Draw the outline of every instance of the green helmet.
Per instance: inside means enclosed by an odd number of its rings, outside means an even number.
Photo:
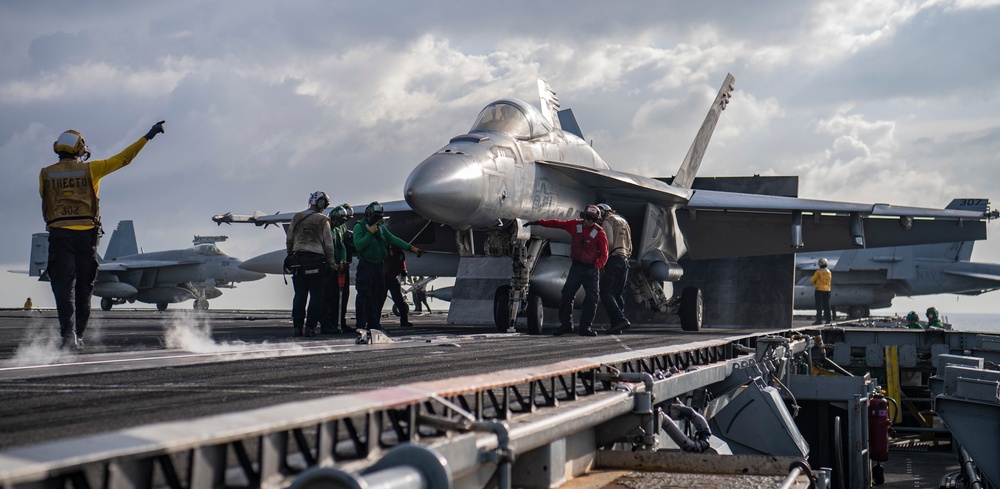
[[[934,307],[929,307],[926,311],[926,316],[931,320],[937,319],[939,316],[937,309]]]
[[[905,319],[909,322],[917,322],[919,319],[919,315],[914,311],[910,311],[905,317]]]

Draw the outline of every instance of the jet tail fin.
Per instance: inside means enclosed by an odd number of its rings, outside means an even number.
[[[728,74],[692,144],[671,184],[682,188],[690,189],[696,176],[706,149],[721,113],[727,106],[731,97],[731,92],[735,89],[734,85],[735,79],[732,74]]]
[[[540,101],[540,106],[542,115],[553,128],[562,129],[559,114],[560,105],[555,92],[544,79],[538,79],[537,82]]]
[[[124,220],[119,222],[117,227],[111,237],[104,256],[104,260],[112,260],[119,257],[125,256],[134,255],[139,253],[134,230],[133,221],[129,220]]]
[[[944,243],[925,245],[915,247],[915,256],[923,258],[930,258],[945,259],[953,261],[971,261],[971,257],[975,241],[959,241],[961,242]],[[989,199],[976,199],[955,199],[948,204],[944,209],[957,210],[965,210],[985,213],[989,211]]]
[[[558,112],[558,117],[560,124],[564,131],[571,133],[585,140],[582,131],[571,109],[565,109]]]
[[[47,269],[48,257],[48,232],[44,233],[36,233],[32,235],[28,275],[34,277],[42,277],[43,272]]]

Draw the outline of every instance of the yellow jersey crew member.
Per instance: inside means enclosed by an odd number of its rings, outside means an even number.
[[[152,126],[148,132],[120,153],[108,159],[88,162],[90,152],[81,134],[73,130],[64,131],[53,144],[54,151],[60,158],[58,162],[42,169],[39,178],[42,211],[48,233],[48,261],[47,270],[55,300],[63,348],[79,349],[83,346],[82,337],[90,316],[92,295],[98,269],[97,246],[101,231],[98,193],[101,178],[129,164],[155,135],[164,132],[163,120]]]
[[[819,268],[813,275],[810,280],[815,288],[815,301],[817,310],[814,325],[818,325],[823,323],[822,318],[827,325],[831,322],[832,314],[830,303],[832,277],[832,273],[828,267],[828,262],[826,258],[819,258],[818,263]]]

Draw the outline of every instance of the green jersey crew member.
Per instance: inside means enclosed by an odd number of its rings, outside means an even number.
[[[97,245],[101,233],[98,195],[102,178],[129,164],[155,135],[164,132],[163,120],[152,126],[147,133],[118,154],[108,159],[88,162],[90,152],[81,134],[73,129],[63,132],[53,144],[53,150],[60,158],[58,162],[42,169],[39,176],[39,190],[42,201],[42,211],[48,233],[48,261],[47,270],[55,300],[63,348],[79,348],[83,346],[82,337],[90,317],[92,296],[98,268]]]
[[[384,273],[384,263],[388,254],[388,247],[392,246],[421,255],[422,251],[392,234],[382,223],[384,216],[383,206],[377,201],[366,206],[364,219],[355,223],[353,230],[353,239],[359,260],[357,265],[355,286],[356,292],[356,307],[357,329],[382,329],[380,325],[381,312],[386,298],[386,287]]]

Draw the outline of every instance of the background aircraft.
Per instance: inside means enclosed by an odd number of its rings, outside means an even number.
[[[392,232],[430,252],[408,262],[408,269],[439,253],[448,256],[437,265],[442,269],[414,271],[415,275],[447,277],[457,276],[461,258],[477,254],[513,258],[513,278],[493,294],[493,316],[499,331],[510,331],[518,314],[526,314],[529,334],[541,332],[542,306],[556,307],[569,264],[566,233],[543,228],[523,229],[521,223],[542,218],[574,218],[588,203],[607,202],[627,219],[633,231],[634,264],[629,283],[637,302],[650,310],[680,315],[683,330],[701,329],[703,300],[699,287],[687,287],[675,295],[671,283],[682,278],[681,256],[695,260],[790,254],[798,252],[985,239],[987,216],[980,212],[847,203],[694,189],[690,188],[720,113],[728,105],[735,78],[728,75],[676,176],[670,182],[612,170],[584,139],[572,111],[561,109],[553,91],[540,79],[538,85],[542,111],[518,99],[503,99],[486,105],[468,133],[458,136],[414,168],[404,186],[405,202],[385,203]],[[259,212],[251,216],[215,215],[214,222],[252,222],[260,226],[288,222],[293,213],[266,215]],[[284,253],[277,251],[269,260],[276,265]]]
[[[93,294],[101,298],[101,308],[106,311],[111,309],[113,305],[137,301],[156,304],[158,310],[166,310],[169,304],[194,299],[194,308],[203,310],[209,307],[208,300],[222,295],[220,288],[232,288],[235,282],[251,281],[263,278],[265,274],[239,269],[241,261],[222,252],[214,243],[225,240],[226,236],[195,237],[193,248],[145,253],[139,253],[132,220],[120,221],[112,235],[105,253],[104,259],[100,261],[98,275]],[[37,233],[32,235],[32,248],[28,272],[30,276],[39,276],[41,280],[47,280],[48,233]]]
[[[831,305],[855,318],[870,316],[870,309],[889,307],[896,296],[914,296],[946,293],[968,295],[977,295],[1000,288],[1000,264],[970,262],[974,241],[899,247],[838,251],[822,254],[799,254],[796,258],[796,281],[794,301],[796,309],[815,309],[813,288],[809,280],[815,270],[819,257],[827,257],[834,275],[834,283],[831,296]],[[955,199],[947,208],[987,212],[989,205],[988,199]]]
[[[984,239],[987,215],[981,212],[900,207],[883,204],[858,204],[694,189],[690,188],[721,112],[729,104],[735,78],[730,74],[725,80],[674,179],[669,184],[655,179],[612,170],[585,140],[572,112],[561,109],[554,92],[540,79],[538,85],[542,111],[518,99],[503,99],[486,105],[467,134],[457,136],[414,168],[404,186],[404,199],[415,212],[433,222],[445,224],[459,232],[460,253],[472,253],[473,231],[485,231],[492,255],[513,257],[513,276],[509,285],[496,289],[494,309],[498,330],[510,330],[519,313],[526,313],[529,332],[540,332],[542,305],[553,307],[558,304],[560,286],[570,262],[563,244],[570,238],[565,232],[535,226],[529,231],[521,227],[525,221],[548,218],[573,219],[588,204],[607,202],[628,220],[632,230],[635,265],[629,277],[635,297],[650,309],[679,314],[683,330],[700,330],[702,318],[701,289],[689,286],[676,295],[669,284],[682,278],[684,271],[678,261],[683,256],[694,260],[787,254],[802,251],[889,246]]]

